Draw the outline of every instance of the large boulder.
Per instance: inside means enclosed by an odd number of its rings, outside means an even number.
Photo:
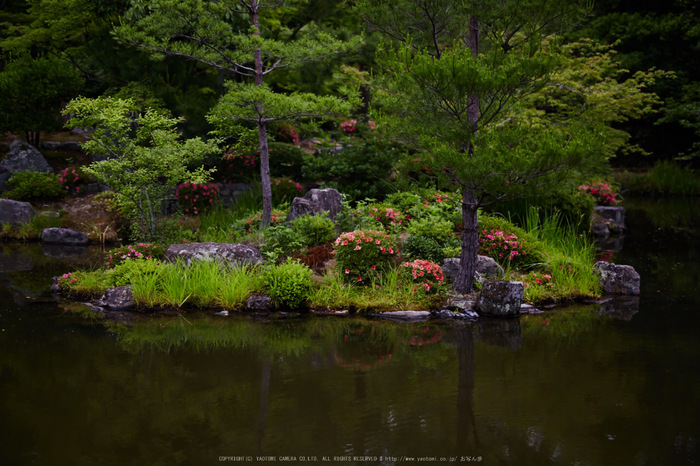
[[[486,281],[483,285],[479,297],[477,305],[477,309],[480,314],[497,317],[516,317],[520,315],[520,310],[524,293],[524,286],[522,282],[516,281]]]
[[[33,146],[21,140],[16,140],[10,143],[8,157],[0,161],[0,172],[18,172],[22,171],[53,172],[53,168],[48,163],[41,153]]]
[[[136,304],[131,287],[129,285],[117,287],[106,290],[102,298],[98,301],[98,305],[105,307],[113,311],[128,311],[136,309]]]
[[[36,212],[30,203],[6,199],[0,199],[0,223],[19,224],[29,222]]]
[[[298,197],[293,199],[287,218],[288,222],[307,213],[312,215],[323,212],[328,212],[328,216],[331,220],[335,220],[342,207],[342,195],[336,190],[331,187],[326,189],[312,189],[307,192],[303,198]]]
[[[189,266],[192,261],[198,260],[207,261],[217,260],[232,266],[253,265],[262,263],[263,259],[260,251],[253,247],[244,244],[234,243],[226,243],[204,242],[202,243],[194,243],[172,244],[166,250],[164,256],[164,260],[170,262],[175,262],[179,259]]]
[[[504,277],[504,270],[495,260],[487,256],[478,255],[477,260],[476,269],[477,275],[474,280],[479,283],[483,283],[485,279],[493,280],[497,280]],[[461,262],[459,258],[448,258],[444,260],[442,268],[444,274],[454,281],[457,276]]]
[[[87,234],[67,228],[47,228],[42,231],[41,239],[44,243],[62,245],[72,246],[87,245],[89,240]]]
[[[605,294],[618,295],[633,295],[635,296],[640,294],[640,276],[632,266],[626,265],[619,265],[602,261],[594,263],[594,269],[600,274],[599,282]]]

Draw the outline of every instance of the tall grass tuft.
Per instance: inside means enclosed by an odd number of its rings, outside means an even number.
[[[347,283],[336,273],[330,273],[324,276],[324,280],[320,287],[316,288],[309,298],[310,305],[314,308],[337,310],[341,308],[358,311],[425,310],[432,309],[440,296],[427,296],[419,290],[414,290],[413,283],[403,283],[399,268],[393,268],[383,273],[381,277],[373,280],[371,285],[359,286]]]
[[[525,223],[525,229],[542,243],[544,259],[537,267],[551,275],[551,281],[553,288],[546,292],[538,287],[531,287],[526,290],[526,298],[536,301],[540,296],[551,296],[553,291],[555,297],[595,296],[600,293],[597,275],[592,267],[595,261],[595,244],[585,235],[578,233],[578,227],[573,225],[564,225],[560,216],[556,213],[546,214],[541,217],[537,208],[532,208],[528,211]]]

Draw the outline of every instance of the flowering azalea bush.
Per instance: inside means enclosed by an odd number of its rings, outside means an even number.
[[[548,274],[536,272],[532,272],[521,276],[521,280],[525,287],[530,287],[541,286],[549,288],[553,288],[554,284],[552,282],[552,275]]]
[[[414,291],[419,289],[428,293],[437,291],[444,282],[444,275],[441,267],[437,264],[426,260],[417,259],[411,262],[404,262],[401,268],[402,274],[409,282],[414,284]]]
[[[282,125],[277,128],[275,139],[280,142],[283,142],[295,145],[299,145],[299,137],[298,133],[293,126],[289,125]]]
[[[399,254],[395,239],[384,231],[370,230],[358,230],[341,234],[334,243],[334,254],[338,271],[345,281],[366,284],[375,278],[379,278],[381,274],[393,265]]]
[[[212,206],[219,196],[219,192],[218,187],[214,184],[201,184],[186,182],[180,184],[176,191],[176,196],[180,205],[186,214],[193,215],[197,215]]]
[[[114,267],[128,260],[151,258],[160,259],[164,253],[164,249],[163,247],[153,243],[138,243],[131,245],[126,245],[110,250],[107,255],[106,267]]]
[[[256,176],[258,171],[257,167],[258,163],[258,151],[251,148],[236,148],[226,152],[222,158],[221,166],[219,171],[225,180],[230,182],[237,181],[246,181]]]
[[[355,217],[359,219],[361,224],[363,218],[379,223],[386,229],[402,227],[406,219],[406,215],[393,207],[382,204],[365,204],[362,202],[358,202],[358,207],[354,212]]]
[[[525,256],[531,252],[531,249],[527,242],[520,238],[514,233],[507,232],[500,229],[482,229],[479,235],[479,243],[480,249],[483,253],[499,262],[503,262],[507,261],[513,264],[520,262],[524,262]]]
[[[65,290],[69,289],[73,285],[78,281],[78,277],[71,273],[65,273],[57,279],[58,286],[62,289]]]
[[[290,201],[304,192],[303,186],[299,183],[285,177],[280,177],[278,178],[271,178],[271,188],[274,202],[279,203],[286,200]]]
[[[578,187],[579,191],[592,196],[598,204],[602,205],[611,206],[617,203],[615,190],[607,183],[602,182],[599,182],[588,185],[581,185]]]
[[[85,177],[79,168],[68,167],[59,172],[58,182],[65,188],[66,192],[71,193],[79,194],[83,188],[85,181]]]
[[[339,126],[340,130],[347,135],[349,135],[354,134],[357,129],[357,120],[353,119],[349,120],[347,120],[342,122]]]
[[[260,212],[256,214],[238,221],[234,226],[234,231],[230,236],[235,236],[237,231],[241,230],[245,233],[250,233],[256,230],[259,230],[261,225],[262,213]],[[271,212],[271,226],[275,226],[285,219],[286,213],[276,209]]]

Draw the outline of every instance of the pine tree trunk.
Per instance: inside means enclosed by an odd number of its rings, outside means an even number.
[[[472,291],[478,253],[478,223],[477,214],[479,205],[474,191],[465,187],[462,196],[462,232],[461,237],[462,249],[460,257],[460,265],[458,276],[455,281],[455,290],[460,293],[468,293]],[[478,130],[479,110],[479,97],[477,93],[468,96],[467,116],[469,123],[472,127],[472,132],[475,137]],[[477,18],[472,16],[469,21],[469,37],[468,44],[474,58],[478,56],[479,31]],[[466,156],[471,158],[473,150],[473,144],[468,145]]]
[[[269,150],[266,126],[266,122],[259,120],[257,125],[259,140],[260,164],[260,168],[262,192],[263,210],[261,221],[261,227],[266,228],[271,224],[272,198],[269,161]]]
[[[462,201],[462,224],[460,266],[454,287],[457,292],[462,293],[468,293],[472,291],[477,260],[478,252],[478,225],[477,221],[478,203],[475,193],[472,190],[465,188],[463,192]]]
[[[257,111],[258,115],[257,127],[259,139],[260,168],[263,204],[263,210],[261,220],[261,227],[266,228],[271,224],[272,198],[269,162],[269,148],[265,117],[262,103],[258,103]],[[254,66],[255,64],[255,85],[259,86],[263,86],[263,67],[261,51],[258,49],[255,53]],[[254,0],[250,3],[249,10],[251,14],[251,21],[255,29],[253,35],[260,36],[258,16],[260,1]]]

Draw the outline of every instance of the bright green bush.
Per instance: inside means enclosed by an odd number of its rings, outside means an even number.
[[[298,261],[288,260],[284,263],[277,266],[272,266],[267,269],[263,278],[265,288],[272,301],[279,306],[288,307],[293,309],[298,308],[306,302],[311,294],[312,286],[311,278],[312,270]]]
[[[443,264],[445,258],[458,256],[461,249],[461,245],[459,239],[455,238],[450,238],[443,240],[439,240],[430,237],[422,236],[409,235],[403,244],[402,249],[403,254],[410,260],[420,259],[429,260],[439,264]]]
[[[66,195],[66,191],[59,181],[57,176],[51,173],[46,173],[30,171],[21,171],[13,174],[6,184],[9,190],[4,192],[2,197],[19,201],[35,201],[60,199]]]
[[[132,284],[136,280],[142,280],[146,277],[154,277],[161,273],[165,264],[159,260],[152,258],[143,258],[126,260],[106,272],[107,277],[112,286],[120,286]]]
[[[309,247],[330,242],[334,240],[337,236],[334,222],[328,218],[327,214],[308,215],[308,214],[296,218],[291,222],[292,228],[300,234],[304,245]]]
[[[304,246],[303,236],[296,230],[285,223],[275,225],[271,226],[265,230],[265,240],[260,249],[266,260],[274,263],[280,258],[288,255],[300,249]]]

